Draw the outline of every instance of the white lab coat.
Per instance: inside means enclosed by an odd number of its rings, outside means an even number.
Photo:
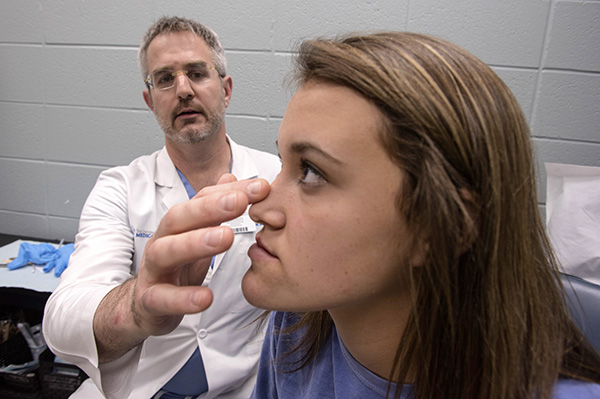
[[[99,303],[109,291],[131,277],[139,267],[145,245],[169,208],[189,198],[165,148],[150,155],[140,157],[127,166],[113,168],[102,172],[82,211],[74,253],[57,289],[48,300],[43,323],[45,337],[51,350],[64,360],[75,363],[91,377],[73,397],[102,398],[101,394],[89,381],[94,382],[108,398],[149,398],[170,379],[199,347],[205,367],[209,390],[205,398],[248,398],[253,386],[264,330],[255,324],[248,326],[262,311],[249,305],[241,293],[241,279],[249,265],[248,248],[254,241],[254,233],[236,233],[233,246],[224,254],[217,256],[213,269],[205,281],[214,293],[214,301],[210,308],[201,314],[185,316],[179,326],[167,336],[151,337],[119,359],[99,367],[92,325],[94,313]],[[276,156],[238,145],[229,138],[233,159],[233,174],[239,179],[258,177],[273,181],[279,171],[280,163]]]

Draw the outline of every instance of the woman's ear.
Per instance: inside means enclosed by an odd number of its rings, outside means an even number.
[[[412,267],[420,267],[424,265],[426,259],[430,249],[430,243],[426,240],[418,239],[413,246],[413,251],[409,259],[409,265]]]
[[[462,224],[461,235],[459,242],[457,256],[461,255],[470,249],[478,235],[479,225],[479,207],[476,200],[476,196],[472,192],[465,188],[460,188],[458,191],[464,206],[463,211],[464,219]]]

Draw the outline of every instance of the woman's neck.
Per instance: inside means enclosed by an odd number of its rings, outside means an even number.
[[[383,300],[376,304],[370,303],[363,306],[356,305],[351,308],[340,308],[329,310],[339,335],[346,348],[359,363],[382,378],[388,379],[391,373],[399,343],[407,322],[410,309],[410,299],[394,297]]]

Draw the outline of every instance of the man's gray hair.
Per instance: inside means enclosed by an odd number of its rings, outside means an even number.
[[[139,66],[142,74],[142,78],[145,79],[149,73],[147,65],[147,52],[150,42],[157,36],[164,33],[185,32],[191,32],[202,38],[209,48],[217,71],[222,78],[226,75],[226,63],[224,50],[220,42],[217,34],[210,28],[194,20],[178,17],[170,17],[164,16],[151,25],[143,37],[139,50],[138,57]]]

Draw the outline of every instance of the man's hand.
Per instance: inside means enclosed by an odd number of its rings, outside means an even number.
[[[231,175],[224,175],[215,186],[205,187],[192,200],[176,205],[165,214],[154,235],[147,243],[138,275],[112,290],[101,302],[94,317],[94,330],[101,364],[116,359],[145,340],[149,335],[165,335],[177,327],[184,315],[198,313],[208,308],[212,302],[212,293],[209,288],[201,286],[209,268],[213,256],[226,250],[232,245],[234,237],[232,230],[220,224],[242,215],[249,204],[263,200],[269,192],[269,183],[261,179],[238,181]]]

